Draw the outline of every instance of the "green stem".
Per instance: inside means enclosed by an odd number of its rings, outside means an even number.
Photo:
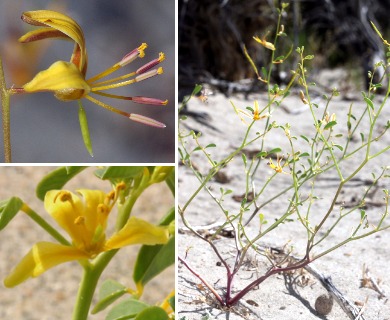
[[[3,133],[4,155],[4,160],[7,164],[11,162],[11,153],[10,130],[10,92],[11,91],[7,90],[6,84],[3,67],[1,57],[0,58],[0,84],[1,90],[2,112],[2,119]]]
[[[70,245],[70,243],[54,228],[44,219],[38,214],[24,203],[22,209],[20,209],[24,212],[35,222],[47,232],[55,239],[60,243],[64,245]]]
[[[84,267],[84,272],[80,284],[76,299],[76,303],[73,312],[72,320],[87,320],[89,312],[91,307],[93,296],[95,292],[97,285],[99,279],[102,273],[108,264],[117,252],[117,249],[101,254],[95,261],[95,262]]]
[[[94,271],[92,267],[89,266],[84,268],[84,270],[82,278],[77,295],[75,307],[74,307],[72,319],[75,320],[86,320],[88,316],[93,296],[97,283],[99,279],[99,275]]]

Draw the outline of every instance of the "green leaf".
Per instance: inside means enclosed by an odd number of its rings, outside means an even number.
[[[138,314],[149,307],[151,307],[146,303],[130,298],[122,301],[119,304],[112,308],[106,317],[106,320],[119,320],[132,319]]]
[[[93,309],[91,313],[95,314],[103,310],[108,306],[118,299],[118,298],[127,293],[127,288],[121,284],[113,280],[106,280],[102,285],[100,289],[99,295],[99,299],[97,303]]]
[[[43,201],[46,193],[48,190],[62,189],[65,184],[75,176],[87,167],[81,166],[71,166],[69,167],[61,167],[53,171],[44,177],[38,184],[36,188],[36,194],[39,199]]]
[[[175,237],[171,237],[165,245],[148,246],[146,245],[142,246],[138,254],[136,262],[134,267],[133,278],[136,283],[141,283],[144,285],[153,278],[160,273],[169,266],[175,263]]]
[[[89,154],[93,157],[92,142],[90,136],[88,125],[88,123],[85,111],[80,100],[78,100],[79,108],[78,114],[79,116],[80,127],[82,135],[83,140],[86,148]]]
[[[208,144],[205,148],[205,149],[208,148],[216,147],[216,144],[212,143],[210,144]]]
[[[107,180],[121,178],[121,179],[130,178],[134,178],[142,174],[145,167],[143,166],[109,166],[97,170],[95,171],[95,175],[99,178],[103,180]]]
[[[234,191],[230,189],[227,190],[226,189],[224,195],[227,195],[232,193]]]
[[[247,158],[245,154],[243,152],[241,155],[244,165],[245,168],[247,164]]]
[[[260,213],[259,216],[260,221],[260,225],[267,224],[267,222],[269,221],[265,220],[264,214]]]
[[[165,181],[171,191],[174,197],[175,195],[175,170],[172,170],[168,176]]]
[[[325,125],[324,130],[326,130],[336,125],[338,123],[335,121],[331,121],[329,122]]]
[[[173,311],[175,311],[175,296],[171,296],[173,297],[169,298],[168,303],[169,301],[170,306],[171,306]]]
[[[342,146],[337,144],[334,144],[334,147],[338,148],[341,152],[342,151],[344,150]]]
[[[175,209],[173,206],[164,217],[160,220],[159,225],[164,226],[166,226],[170,224],[175,218]]]
[[[272,154],[281,152],[283,150],[280,148],[275,148],[273,149],[269,151],[268,150],[268,155],[271,155]]]
[[[0,230],[4,229],[7,225],[14,217],[16,215],[23,205],[23,201],[19,198],[17,197],[13,197],[9,199],[4,201],[0,201]]]
[[[193,91],[191,95],[194,96],[198,94],[202,89],[202,85],[196,84]]]
[[[373,102],[366,96],[365,95],[364,100],[371,109],[373,110],[374,108]]]
[[[262,75],[263,73],[264,78],[267,78],[268,73],[266,68],[264,67],[261,68]]]
[[[267,152],[265,151],[261,151],[256,154],[256,158],[263,158],[267,156]]]
[[[167,320],[169,319],[167,313],[161,308],[156,306],[152,306],[146,309],[145,309],[136,316],[135,320]]]

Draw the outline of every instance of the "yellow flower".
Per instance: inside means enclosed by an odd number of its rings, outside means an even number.
[[[276,173],[280,173],[289,174],[289,173],[284,171],[283,168],[288,165],[288,164],[287,160],[282,166],[281,162],[283,159],[283,157],[280,157],[278,154],[276,164],[274,164],[271,158],[269,158],[269,162],[266,164],[269,165],[271,169],[273,169]]]
[[[32,277],[36,277],[52,267],[65,262],[76,260],[92,259],[103,252],[133,244],[143,244],[150,245],[163,244],[168,241],[169,235],[167,227],[155,226],[141,219],[131,216],[124,227],[107,239],[105,231],[109,214],[117,199],[119,193],[114,191],[107,194],[98,190],[78,190],[82,198],[66,190],[53,190],[46,193],[44,201],[45,208],[63,230],[67,231],[73,242],[69,245],[47,242],[37,242],[4,281],[5,287],[13,287]]]
[[[263,37],[263,39],[258,38],[260,37],[255,36],[253,37],[255,41],[256,41],[266,48],[273,51],[275,50],[275,46],[271,43],[266,41],[266,37],[267,35]]]
[[[259,105],[257,100],[255,100],[254,103],[254,109],[250,109],[252,110],[252,114],[249,114],[248,112],[241,109],[237,109],[235,108],[238,115],[238,111],[239,112],[250,118],[252,118],[252,120],[257,121],[268,117],[270,115],[268,114],[262,115],[260,114]],[[245,120],[241,117],[240,117],[243,122],[245,123]]]
[[[152,69],[165,59],[164,53],[160,53],[159,57],[145,64],[134,72],[112,79],[99,81],[103,78],[138,58],[143,58],[148,44],[144,43],[126,55],[116,64],[86,81],[87,65],[88,61],[83,31],[75,21],[66,15],[57,12],[46,10],[24,12],[21,19],[31,25],[44,27],[29,32],[18,40],[23,43],[49,38],[56,38],[75,41],[75,43],[70,62],[60,61],[55,62],[47,69],[38,73],[33,79],[22,87],[13,89],[17,93],[49,92],[53,92],[56,98],[63,101],[70,101],[85,98],[102,107],[114,112],[125,116],[134,121],[161,128],[166,126],[162,123],[138,114],[128,113],[121,111],[94,98],[90,94],[95,94],[106,97],[127,100],[131,100],[136,103],[156,105],[166,105],[169,101],[137,96],[121,96],[104,93],[103,91],[132,84],[163,73],[162,67]]]

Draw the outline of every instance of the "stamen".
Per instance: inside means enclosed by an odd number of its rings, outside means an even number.
[[[126,79],[135,75],[137,73],[134,72],[121,76],[108,80],[102,81],[94,84],[94,86],[100,86],[104,84],[115,82]],[[91,82],[88,79],[87,83]]]
[[[54,204],[56,202],[59,197],[60,202],[70,201],[72,200],[72,196],[70,192],[66,191],[61,191],[57,193],[53,200]]]
[[[121,66],[117,64],[116,64],[102,72],[91,78],[86,82],[90,84],[114,72],[120,68],[121,68]]]
[[[136,81],[134,82],[139,82],[147,79],[152,77],[156,75],[162,74],[163,72],[163,68],[161,67],[157,68],[159,69],[154,69],[147,72],[141,74],[135,78]]]
[[[98,91],[100,92],[93,92],[93,93],[110,98],[125,100],[130,100],[136,103],[142,104],[157,105],[167,105],[168,101],[169,100],[163,100],[138,96],[133,96],[135,97],[129,96],[124,96],[116,95],[105,93]]]
[[[104,90],[113,89],[111,88],[116,88],[129,85],[134,83],[138,81],[136,79],[132,79],[130,80],[129,80],[114,84],[110,85],[102,86],[95,86],[91,88],[91,91],[94,92]]]
[[[88,95],[84,97],[96,104],[108,110],[121,115],[125,116],[131,120],[151,126],[159,128],[164,128],[167,126],[166,125],[153,119],[137,114],[130,114],[117,109],[98,100],[91,97],[91,96]]]
[[[158,69],[154,69],[139,75],[136,78],[118,83],[110,85],[102,86],[98,86],[94,85],[90,90],[94,92],[98,91],[121,87],[134,83],[142,81],[163,73],[163,69],[164,68],[160,67]]]
[[[135,49],[128,54],[123,57],[120,62],[117,63],[111,67],[104,71],[89,79],[87,83],[92,83],[112,73],[135,60],[138,57],[143,58],[145,55],[144,51],[147,47],[147,43],[142,43],[139,47]]]
[[[147,45],[146,43],[142,43],[141,46],[140,46],[132,51],[128,54],[124,56],[120,62],[118,64],[122,67],[130,63],[136,59],[138,57],[143,58],[145,55],[144,51],[147,47]]]
[[[147,63],[143,66],[139,68],[136,72],[136,74],[141,74],[149,70],[160,63],[164,60],[165,60],[165,56],[164,53],[160,52],[159,57],[158,59],[155,59]]]
[[[160,100],[160,99],[144,97],[140,96],[135,96],[137,97],[133,97],[132,100],[133,102],[141,104],[158,105],[167,105],[168,101],[169,100]]]
[[[131,115],[130,113],[129,119],[134,121],[137,122],[147,125],[159,128],[165,128],[166,126],[166,125],[153,119],[137,114],[132,113]]]
[[[112,112],[122,115],[126,117],[130,117],[131,114],[127,113],[115,108],[100,101],[91,97],[91,96],[88,95],[84,97],[96,104]]]

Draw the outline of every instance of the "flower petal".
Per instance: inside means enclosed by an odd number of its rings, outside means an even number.
[[[35,244],[31,250],[27,254],[4,280],[4,285],[7,287],[13,287],[25,281],[29,278],[38,276],[47,270],[59,264],[70,261],[83,259],[89,256],[73,247],[47,242],[40,242]]]
[[[169,235],[168,228],[164,226],[156,226],[136,217],[130,217],[125,226],[118,232],[106,241],[105,247],[105,251],[121,248],[121,247],[134,244],[142,244],[149,245],[164,244],[169,240]]]
[[[82,29],[77,23],[76,21],[65,15],[54,11],[46,10],[38,10],[34,11],[24,12],[22,16],[22,20],[29,24],[39,26],[47,26],[52,28],[61,32],[76,42],[72,56],[70,61],[77,66],[83,75],[85,76],[87,65],[87,55],[85,45],[85,41]]]
[[[90,92],[90,88],[83,76],[74,64],[62,61],[58,61],[54,63],[47,69],[38,73],[31,81],[23,86],[23,87],[26,92],[31,92],[48,91],[55,92],[56,97],[61,100],[67,101],[80,99]]]
[[[50,28],[43,28],[31,31],[27,33],[18,39],[19,42],[23,43],[27,43],[40,40],[42,39],[53,38],[58,38],[69,39],[69,37],[61,32],[52,28],[48,27]]]
[[[91,250],[90,253],[99,249],[95,245],[98,240],[104,240],[105,235],[106,221],[109,211],[108,207],[103,210],[102,205],[107,194],[99,190],[81,190],[77,191],[83,196],[83,202],[77,195],[65,190],[60,191],[56,190],[51,190],[46,193],[44,201],[44,205],[46,210],[56,221],[71,237],[75,246],[86,251]],[[95,239],[97,230],[101,233],[100,239]]]

